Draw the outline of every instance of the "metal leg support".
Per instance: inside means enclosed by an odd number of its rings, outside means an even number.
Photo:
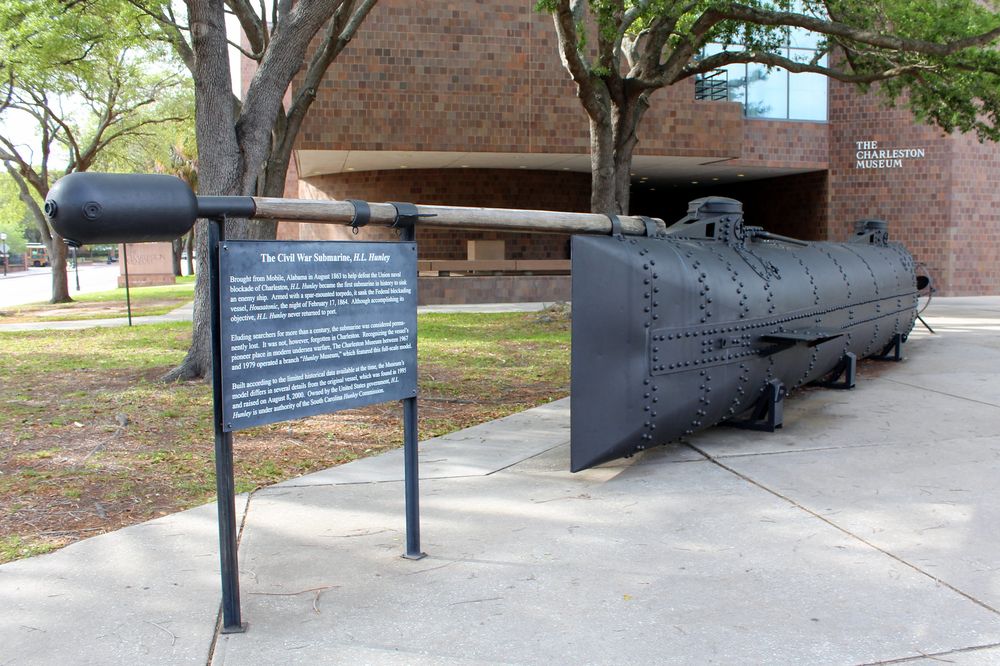
[[[750,417],[726,421],[722,424],[743,429],[772,432],[783,426],[783,401],[785,394],[784,385],[777,379],[771,379],[766,385],[764,393],[753,408]]]
[[[903,340],[903,336],[897,332],[893,337],[892,341],[882,350],[880,354],[870,357],[874,360],[896,361],[897,362],[902,360],[902,356],[901,352]]]
[[[813,383],[814,385],[828,388],[839,389],[854,389],[856,381],[857,356],[852,352],[847,352],[832,373],[828,375],[824,378]]]
[[[215,458],[222,589],[223,634],[244,632],[248,626],[241,619],[235,502],[235,486],[233,464],[232,433],[223,431],[222,398],[221,333],[221,295],[219,281],[219,246],[224,237],[224,221],[210,220],[208,234],[211,314],[213,394],[215,437]]]

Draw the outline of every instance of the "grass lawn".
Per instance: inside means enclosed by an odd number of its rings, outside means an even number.
[[[126,317],[127,311],[125,288],[101,292],[73,295],[74,302],[63,304],[37,303],[0,308],[0,323],[27,323],[34,322]],[[177,284],[148,287],[134,287],[129,290],[133,317],[165,314],[192,300],[194,296],[194,276],[177,277]]]
[[[46,552],[76,540],[213,500],[215,493],[210,388],[204,382],[164,384],[158,378],[182,358],[189,344],[190,324],[166,324],[123,328],[0,334],[0,516],[0,562]],[[569,321],[564,317],[535,313],[501,314],[428,314],[419,316],[420,439],[426,439],[564,397],[569,393]],[[402,445],[401,409],[396,402],[240,431],[234,438],[237,493]]]

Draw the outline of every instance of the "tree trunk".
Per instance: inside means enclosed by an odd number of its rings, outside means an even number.
[[[172,241],[172,271],[174,276],[177,277],[182,275],[181,266],[181,256],[184,243],[183,238]]]
[[[590,118],[592,178],[591,207],[592,212],[605,214],[628,215],[630,206],[631,166],[635,147],[639,144],[636,129],[648,106],[646,95],[637,95],[618,102],[610,102],[610,111],[598,119]]]
[[[282,196],[292,147],[299,123],[283,124],[282,100],[293,78],[302,67],[309,44],[315,34],[337,11],[352,9],[354,3],[301,3],[295,7],[302,10],[294,21],[287,17],[278,23],[286,28],[272,33],[266,56],[261,60],[238,113],[234,113],[231,96],[218,93],[229,88],[227,45],[225,37],[223,0],[186,0],[191,28],[196,110],[196,131],[199,154],[199,193],[209,195],[246,195]],[[167,379],[193,378],[208,374],[210,367],[208,283],[206,234],[202,229],[196,236],[196,246],[200,249],[197,263],[192,347],[180,366],[167,375]],[[276,238],[277,220],[227,220],[226,237],[255,240],[272,240]],[[331,58],[343,48],[374,3],[367,1],[350,17],[347,27],[349,34],[337,43],[338,49]]]
[[[9,162],[5,162],[6,169],[18,187],[19,198],[26,207],[31,215],[42,242],[46,245],[50,258],[52,285],[51,303],[63,303],[72,302],[69,292],[66,265],[68,251],[63,239],[50,230],[44,213],[30,193],[28,184],[18,170]],[[39,194],[43,200],[47,197],[48,191],[47,185]]]
[[[186,236],[185,244],[187,253],[187,275],[189,276],[194,275],[194,250],[195,246],[194,235],[194,228]]]
[[[591,212],[605,214],[623,214],[618,204],[616,193],[615,162],[615,143],[613,129],[609,116],[605,114],[601,119],[590,118],[592,187],[591,194]]]
[[[211,346],[211,317],[208,261],[209,253],[207,247],[207,222],[199,221],[194,228],[194,243],[199,249],[196,264],[196,279],[194,295],[194,306],[192,336],[192,343],[185,358],[180,365],[164,375],[163,381],[189,380],[210,377],[212,357]],[[189,250],[189,263],[191,255]]]
[[[222,0],[192,0],[187,3],[192,36],[192,46],[195,57],[193,76],[195,84],[196,138],[200,156],[199,173],[199,193],[206,195],[225,195],[244,194],[239,191],[245,165],[239,146],[233,121],[234,113],[231,95],[218,93],[230,87],[230,75]],[[169,381],[197,379],[211,376],[211,329],[207,235],[207,224],[199,221],[195,230],[195,244],[198,249],[191,347],[181,364],[166,374],[163,379]]]
[[[69,292],[67,270],[68,249],[61,237],[53,233],[51,240],[47,243],[51,264],[52,292],[51,303],[65,303],[72,302]]]

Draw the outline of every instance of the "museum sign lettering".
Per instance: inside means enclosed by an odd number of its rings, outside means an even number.
[[[925,148],[913,148],[891,149],[880,148],[877,141],[856,141],[856,151],[855,156],[857,169],[891,169],[902,168],[906,160],[921,159],[925,157]]]

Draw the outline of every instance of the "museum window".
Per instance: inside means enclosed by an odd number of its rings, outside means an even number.
[[[728,95],[723,98],[742,104],[746,117],[815,121],[827,121],[827,79],[823,75],[811,73],[791,73],[780,67],[767,67],[753,63],[746,64],[740,63],[724,67]],[[786,29],[784,43],[777,51],[779,55],[798,62],[809,62],[816,56],[820,35],[797,28]],[[712,43],[704,48],[703,55],[707,56],[728,50],[740,50],[740,45]],[[821,65],[827,65],[827,56],[823,55],[817,62]]]

